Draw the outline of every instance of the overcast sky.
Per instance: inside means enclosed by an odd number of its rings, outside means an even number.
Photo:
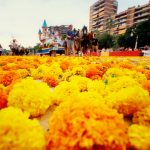
[[[3,48],[7,48],[8,50],[8,46],[13,37],[15,37],[21,45],[26,46],[32,46],[39,42],[38,39],[38,31],[42,24],[44,19],[46,19],[49,26],[51,25],[72,24],[77,28],[82,28],[84,24],[88,26],[89,22],[89,8],[93,3],[97,1],[98,0],[0,0],[0,44],[2,44]],[[128,8],[129,7],[136,5],[144,4],[148,3],[149,0],[118,0],[119,4],[119,8],[118,10],[119,12]]]

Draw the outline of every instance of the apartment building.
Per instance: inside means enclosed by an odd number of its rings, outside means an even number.
[[[118,3],[116,0],[98,0],[97,2],[93,4],[90,8],[90,22],[89,27],[90,31],[100,30],[98,31],[102,32],[106,30],[106,26],[107,20],[111,16],[117,13]]]
[[[124,34],[126,32],[127,28],[128,28],[141,22],[147,20],[150,16],[150,0],[148,4],[147,4],[135,7],[136,6],[127,9],[127,10],[124,11],[118,14],[114,17],[114,20],[115,24],[114,29],[112,33],[117,34]]]
[[[113,22],[112,22],[113,24],[111,30],[110,28],[110,33],[113,34],[124,34],[126,32],[127,28],[128,28],[136,24],[146,20],[150,17],[150,2],[149,0],[148,4],[143,5],[135,7],[136,6],[132,7],[128,8],[128,9],[117,14],[111,15],[111,18]],[[95,28],[92,24],[90,27],[91,32],[92,31],[96,30],[95,29]],[[107,29],[107,25],[106,27],[103,28],[106,29]],[[102,30],[104,31],[103,32],[108,31],[106,30]],[[101,33],[102,31],[99,30]]]
[[[66,35],[67,33],[67,32],[69,25],[62,25],[60,26],[51,26],[49,27],[49,31],[52,35],[53,34],[56,32],[57,32],[61,35]]]

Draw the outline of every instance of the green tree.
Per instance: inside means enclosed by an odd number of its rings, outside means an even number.
[[[134,49],[135,48],[136,40],[138,44],[137,46],[140,47],[142,47],[146,45],[150,45],[150,18],[146,21],[142,22],[127,29],[126,33],[123,35],[119,36],[118,41],[119,46],[124,47],[130,47]]]
[[[111,17],[109,17],[108,19],[107,17],[106,24],[106,29],[109,34],[111,33],[111,29],[115,26],[115,23]]]
[[[33,50],[34,48],[34,53],[36,53],[41,50],[40,44],[38,44],[35,46],[34,46]]]
[[[145,46],[146,45],[150,45],[150,18],[146,21],[142,22],[139,24],[138,24],[136,32],[137,32],[138,38],[138,46],[141,47]]]
[[[125,47],[126,43],[125,35],[119,35],[118,38],[117,42],[120,47]]]
[[[99,47],[102,48],[112,48],[113,46],[113,36],[106,32],[102,34],[97,34],[97,38],[99,42]]]

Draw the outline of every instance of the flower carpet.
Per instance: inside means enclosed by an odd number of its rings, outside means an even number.
[[[0,150],[86,150],[150,150],[150,64],[150,57],[99,57],[95,56],[91,57],[68,57],[62,56],[54,57],[22,56],[24,57],[8,56],[2,56],[0,59]]]

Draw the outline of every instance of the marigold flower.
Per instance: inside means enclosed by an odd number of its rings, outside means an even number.
[[[134,85],[135,87],[135,85],[141,87],[141,85],[134,79],[130,77],[126,76],[119,76],[121,77],[117,77],[111,78],[113,77],[108,78],[108,80],[103,81],[106,83],[106,87],[105,92],[109,93],[110,92],[117,92],[122,89],[124,88],[131,87]]]
[[[85,69],[84,69],[80,66],[76,66],[78,67],[74,67],[72,70],[72,74],[74,75],[78,75],[84,77],[86,76],[86,72]]]
[[[8,96],[6,92],[3,88],[3,87],[0,86],[0,109],[7,107],[7,98]]]
[[[29,76],[30,74],[28,70],[26,69],[19,69],[16,71],[17,73],[20,77],[21,78],[25,78]]]
[[[92,82],[89,78],[78,76],[72,76],[70,79],[71,84],[75,84],[79,87],[80,91],[81,92],[88,91],[88,85],[91,81]]]
[[[69,82],[63,81],[65,82],[61,82],[58,86],[57,85],[52,93],[51,99],[52,103],[52,104],[57,105],[58,105],[64,101],[69,97],[73,97],[79,93],[80,91],[80,89],[78,85],[77,84],[73,84]]]
[[[19,80],[19,78],[18,74],[12,71],[7,71],[9,72],[5,72],[0,79],[0,84],[4,84],[2,85],[6,86],[10,85],[13,81],[14,83],[18,78]]]
[[[56,87],[59,83],[58,78],[54,76],[50,75],[45,75],[42,80],[47,83],[50,87]]]
[[[131,147],[131,149],[140,150],[149,150],[150,148],[150,141],[149,143],[150,135],[150,127],[145,126],[141,125],[134,125],[136,124],[132,125],[129,127],[128,134],[129,139]]]
[[[104,80],[108,80],[110,78],[114,78],[114,79],[121,76],[128,76],[132,78],[138,82],[138,83],[142,83],[147,80],[145,75],[141,73],[134,70],[132,70],[121,68],[117,67],[119,68],[112,68],[108,69],[106,73],[104,74],[103,78]]]
[[[61,61],[60,66],[60,68],[64,71],[68,69],[69,67],[69,63],[70,65],[69,61],[65,60],[63,61]]]
[[[117,92],[111,92],[105,99],[107,104],[113,108],[117,109],[119,113],[125,114],[123,115],[126,116],[133,116],[133,114],[148,106],[150,104],[150,100],[149,93],[141,87],[137,86],[132,86],[134,87],[130,87],[124,88],[122,89]]]
[[[37,120],[32,120],[28,119],[29,114],[24,113],[19,109],[11,107],[10,107],[0,110],[0,150],[9,150],[7,149],[16,150],[45,150],[46,146],[46,142],[45,138],[44,131],[40,126]]]
[[[73,75],[73,73],[69,70],[67,70],[67,71],[63,73],[62,77],[62,81],[69,81],[70,79]]]
[[[57,107],[49,121],[49,127],[48,140],[49,144],[47,149],[54,150],[77,150],[84,149],[91,150],[98,149],[121,150],[125,150],[128,143],[128,138],[126,132],[127,131],[126,124],[124,123],[122,115],[117,113],[116,111],[111,109],[106,106],[101,104],[98,99],[93,100],[87,99],[85,100],[82,96],[69,101],[67,101],[63,103],[58,107]]]
[[[101,80],[93,80],[90,82],[88,82],[87,89],[87,91],[92,92],[94,92],[100,94],[102,96],[106,95],[105,94],[104,91],[105,93],[105,85],[103,81]]]
[[[50,90],[49,86],[45,83],[34,80],[31,78],[27,78],[22,80],[20,80],[22,81],[17,83],[12,87],[14,88],[10,91],[8,99],[8,104],[9,106],[13,106],[21,109],[24,111],[25,111],[29,112],[30,116],[34,117],[38,117],[39,115],[43,115],[51,104],[50,96],[51,96]]]
[[[146,125],[150,127],[150,106],[149,106],[144,109],[134,114],[133,121],[133,123],[144,125]]]
[[[48,66],[44,64],[45,65],[40,65],[39,67],[35,69],[31,69],[31,77],[33,77],[35,79],[42,79],[44,75],[51,73],[50,72],[49,67]]]
[[[149,93],[150,96],[150,80],[146,80],[148,81],[143,82],[143,84],[142,84],[145,90],[146,89]]]
[[[86,73],[86,77],[88,78],[95,79],[95,75],[97,80],[99,76],[100,79],[103,74],[101,71],[99,71],[97,67],[95,66],[97,65],[91,65],[87,68]]]

